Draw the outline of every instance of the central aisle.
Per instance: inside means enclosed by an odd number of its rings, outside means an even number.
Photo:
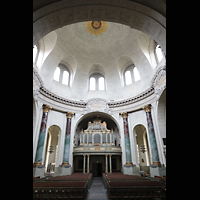
[[[107,194],[103,184],[102,177],[93,177],[91,188],[88,191],[88,196],[87,200],[108,200]]]

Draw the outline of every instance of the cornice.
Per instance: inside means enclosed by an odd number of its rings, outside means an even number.
[[[122,106],[130,104],[137,102],[146,98],[154,93],[154,88],[151,87],[149,88],[143,92],[131,98],[126,99],[118,101],[110,102],[109,101],[108,105],[110,108]]]
[[[80,103],[80,101],[70,100],[66,98],[61,97],[57,95],[54,93],[53,93],[47,89],[43,87],[41,87],[39,92],[45,96],[57,102],[68,105],[73,106],[85,108],[86,107],[86,103],[81,101]]]

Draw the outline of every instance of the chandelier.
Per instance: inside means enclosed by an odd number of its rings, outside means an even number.
[[[54,146],[52,145],[49,146],[49,151],[48,151],[50,154],[54,152]]]
[[[145,145],[143,144],[141,145],[140,146],[140,152],[145,153],[146,151]]]

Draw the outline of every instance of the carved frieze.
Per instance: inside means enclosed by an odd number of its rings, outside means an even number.
[[[88,104],[86,104],[85,113],[87,113],[96,111],[103,112],[110,114],[111,114],[111,112],[107,102],[107,100],[100,98],[91,98],[93,99],[89,99],[86,103]]]
[[[166,87],[166,66],[163,66],[159,68],[156,73],[153,79],[152,80],[152,85],[155,91],[155,92],[157,99],[159,99],[163,91]]]
[[[36,70],[33,68],[33,96],[34,100],[36,100],[39,93],[40,87],[43,86],[43,82],[40,77]]]

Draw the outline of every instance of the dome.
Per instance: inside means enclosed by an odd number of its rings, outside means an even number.
[[[144,33],[140,31],[119,23],[101,21],[104,29],[97,34],[91,31],[98,30],[92,27],[90,32],[87,28],[89,22],[80,22],[64,26],[49,33],[41,39],[38,43],[39,48],[43,50],[42,64],[38,62],[36,64],[36,68],[47,90],[61,97],[78,101],[86,101],[92,98],[103,98],[109,101],[117,101],[133,97],[147,90],[151,87],[151,82],[156,70],[155,62],[152,58],[152,53],[150,50],[155,43],[153,39]],[[65,66],[69,73],[70,79],[69,84],[63,84],[60,80],[55,81],[54,77],[56,69],[59,65]],[[92,74],[98,74],[105,79],[103,89],[99,90],[98,89],[90,90],[90,78]],[[133,76],[131,84],[126,84],[125,71],[131,66],[136,70],[135,75],[137,71],[137,78]]]

